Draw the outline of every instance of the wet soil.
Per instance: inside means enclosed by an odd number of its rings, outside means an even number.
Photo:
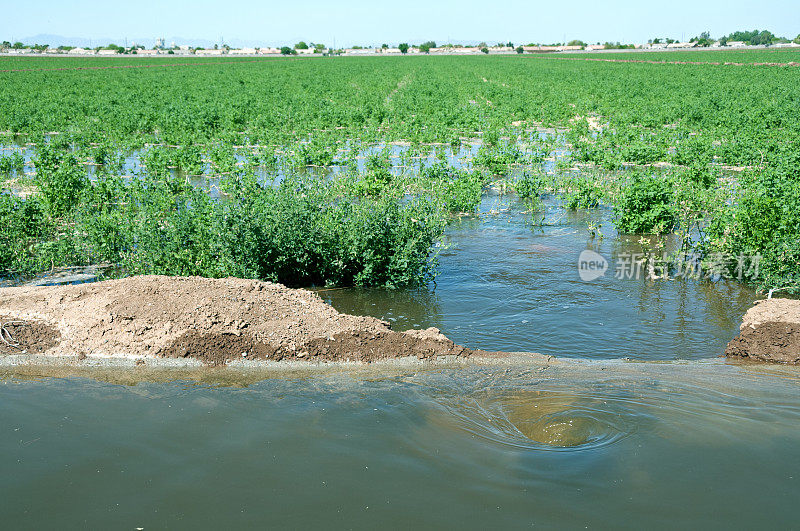
[[[239,359],[253,360],[258,359],[271,359],[276,352],[276,348],[266,343],[258,341],[248,334],[223,333],[219,334],[205,334],[192,331],[186,333],[177,339],[163,352],[163,356],[171,358],[194,358],[202,361],[208,365],[213,366],[225,365],[227,362]]]
[[[752,360],[794,364],[800,363],[800,325],[794,323],[778,322],[768,322],[753,328],[746,328],[727,345],[726,356],[745,358]]]
[[[18,320],[0,322],[0,355],[19,354],[40,354],[58,345],[62,340],[59,332],[54,327],[41,322]]]
[[[800,364],[800,300],[784,299],[777,298],[759,301],[744,316],[740,334],[729,343],[726,349],[725,356],[735,358],[745,358],[750,360],[791,364]]]

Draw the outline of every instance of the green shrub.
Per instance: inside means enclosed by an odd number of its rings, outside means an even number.
[[[596,208],[599,204],[602,197],[601,193],[597,186],[585,177],[578,177],[571,182],[569,187],[563,196],[564,207],[570,210]]]
[[[671,232],[676,224],[676,212],[673,191],[673,185],[671,180],[660,176],[650,175],[637,172],[628,184],[624,186],[614,209],[617,218],[616,223],[617,229],[623,233],[660,233]]]
[[[763,289],[778,288],[788,288],[789,292],[800,292],[800,221],[800,158],[797,153],[789,153],[761,171],[751,171],[740,175],[737,196],[728,207],[713,216],[700,247],[708,255],[723,253],[730,261],[742,256],[761,256],[757,277],[747,279]]]
[[[35,182],[39,191],[38,198],[52,217],[61,217],[69,213],[78,203],[88,183],[87,170],[72,154],[45,146],[40,149],[34,162],[36,171]]]
[[[483,188],[487,181],[487,175],[479,170],[471,171],[454,169],[446,163],[442,162],[423,169],[421,178],[430,182],[430,186],[425,189],[433,196],[439,197],[450,212],[459,213],[471,213],[476,211],[482,198]]]
[[[34,253],[33,247],[40,237],[46,232],[49,225],[41,205],[36,200],[24,200],[6,193],[0,193],[0,272],[6,273],[13,272],[28,271],[33,267]]]
[[[0,174],[10,174],[15,171],[20,172],[24,169],[24,157],[20,151],[14,151],[9,154],[0,156]]]
[[[524,200],[538,200],[542,192],[543,185],[540,175],[525,171],[517,179],[514,185],[514,189],[519,197]]]

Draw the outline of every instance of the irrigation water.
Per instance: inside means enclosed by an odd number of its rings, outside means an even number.
[[[533,364],[496,362],[484,364],[336,367],[312,370],[250,372],[233,368],[187,372],[145,370],[69,372],[8,367],[0,375],[0,450],[6,464],[0,483],[3,522],[6,527],[127,528],[250,526],[373,528],[377,526],[470,528],[539,526],[641,528],[795,526],[798,517],[794,502],[800,494],[800,373],[796,368],[728,363],[718,358],[756,294],[737,282],[617,278],[614,261],[639,249],[637,241],[616,235],[609,210],[566,211],[552,198],[536,210],[510,196],[488,193],[477,216],[463,218],[449,226],[436,285],[414,290],[333,289],[319,292],[340,311],[382,317],[399,329],[436,326],[458,343],[491,350],[530,351],[577,359]],[[578,256],[587,248],[608,259],[609,267],[604,275],[586,282],[579,277]],[[587,226],[599,227],[603,236],[588,233]]]

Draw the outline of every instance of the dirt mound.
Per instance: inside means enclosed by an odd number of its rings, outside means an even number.
[[[19,321],[0,322],[0,354],[6,355],[27,353],[32,354],[40,354],[58,345],[61,339],[58,331],[54,327],[41,322],[17,320]]]
[[[788,299],[771,299],[759,301],[745,314],[740,334],[729,343],[724,354],[729,357],[737,357],[760,361],[794,364],[800,363],[800,301]]]
[[[389,324],[374,318],[340,314],[312,292],[287,288],[279,284],[234,278],[212,279],[193,277],[142,276],[90,284],[52,287],[17,287],[0,289],[0,322],[23,321],[45,327],[29,337],[29,351],[57,355],[197,358],[213,366],[240,359],[354,360],[369,361],[384,358],[411,356],[423,358],[439,355],[469,356],[474,352],[454,344],[436,330],[397,332],[391,330]]]

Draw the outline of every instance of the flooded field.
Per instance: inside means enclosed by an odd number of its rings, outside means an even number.
[[[441,266],[434,290],[390,290],[336,289],[319,291],[339,312],[368,315],[388,320],[397,329],[436,327],[459,344],[488,350],[531,351],[562,357],[606,359],[623,358],[653,360],[702,359],[721,355],[728,341],[737,334],[742,315],[759,296],[744,285],[727,281],[715,282],[689,279],[647,280],[645,270],[636,278],[618,267],[623,257],[642,252],[637,237],[616,235],[609,209],[566,211],[557,199],[546,198],[540,212],[512,197],[495,194],[484,196],[479,217],[466,217],[448,227],[446,249],[441,250]],[[605,257],[611,264],[603,277],[584,282],[579,278],[578,257],[588,248]],[[588,225],[601,226],[602,237],[588,233]]]
[[[470,528],[539,526],[632,528],[791,526],[797,517],[791,501],[799,495],[800,373],[794,368],[730,364],[718,359],[757,294],[736,283],[690,280],[654,281],[616,277],[612,266],[602,278],[582,282],[578,273],[578,254],[589,247],[609,260],[637,249],[638,243],[616,235],[607,209],[568,212],[547,197],[541,211],[531,211],[512,196],[485,195],[478,216],[463,218],[449,227],[436,286],[410,290],[334,289],[319,292],[340,311],[381,317],[398,329],[435,326],[456,341],[474,348],[537,352],[584,361],[444,367],[374,367],[252,373],[231,369],[186,374],[154,371],[68,373],[8,369],[0,377],[0,449],[8,464],[0,486],[6,525],[86,527],[197,527],[256,524],[369,528],[390,520],[400,526]],[[589,235],[586,224],[602,225],[603,238]]]
[[[798,516],[794,503],[800,493],[800,425],[799,372],[788,368],[727,365],[718,360],[680,363],[582,362],[539,367],[497,366],[397,370],[374,368],[351,372],[246,375],[228,371],[226,383],[244,387],[219,386],[188,381],[164,382],[162,377],[129,386],[130,373],[100,381],[85,378],[37,379],[6,374],[0,381],[0,449],[6,462],[0,484],[4,524],[10,528],[28,527],[95,528],[181,528],[253,525],[370,528],[390,522],[399,527],[484,529],[488,527],[724,528],[793,527]]]
[[[128,358],[129,369],[0,365],[1,520],[6,528],[455,528],[789,528],[797,526],[800,465],[800,368],[720,360],[748,308],[769,289],[796,295],[798,246],[797,141],[800,137],[796,68],[590,62],[500,56],[217,63],[194,69],[33,70],[1,73],[7,98],[0,98],[0,271],[0,285],[90,283],[105,275],[156,275],[269,280],[315,291],[341,313],[379,317],[396,330],[434,328],[467,348],[545,354],[504,358],[245,369],[244,362],[223,368],[157,369]],[[104,298],[97,311],[119,326],[156,301],[193,318],[221,311],[215,301],[196,304],[185,288],[181,295],[126,297],[115,315]],[[283,316],[266,319],[258,306],[249,320],[289,328],[288,306],[276,302]],[[88,365],[110,339],[105,328],[95,328],[98,344],[77,354]],[[701,253],[697,274],[674,275],[689,263],[676,251],[680,240],[684,252]],[[668,279],[640,264],[645,251],[664,258]],[[86,317],[87,301],[38,297]],[[131,328],[126,338],[169,334],[170,327]],[[746,274],[714,274],[742,261],[746,249],[751,268]],[[249,356],[239,346],[220,365]],[[312,322],[310,310],[296,307],[291,315]]]

